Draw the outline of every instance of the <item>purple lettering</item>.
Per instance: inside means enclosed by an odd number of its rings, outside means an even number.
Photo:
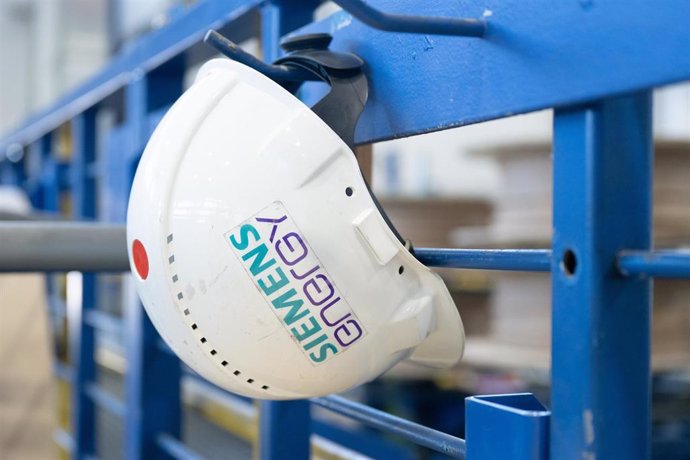
[[[302,275],[298,275],[293,268],[292,270],[291,268],[290,272],[295,279],[300,280],[304,279],[305,278],[315,272],[321,266],[317,265],[311,269],[307,272]]]
[[[339,296],[336,299],[326,306],[320,310],[320,316],[326,325],[330,327],[334,326],[350,316],[352,313],[348,312],[346,307],[341,308],[341,310],[344,310],[344,316],[340,317],[338,320],[331,322],[326,316],[327,311],[332,307],[339,301],[341,300]]]
[[[356,321],[352,320],[348,320],[346,323],[340,326],[334,331],[334,335],[336,339],[341,346],[346,347],[353,343],[362,336],[362,328]],[[353,333],[347,326],[348,323],[353,325],[355,330]],[[341,338],[342,334],[346,337]]]
[[[286,220],[287,219],[287,215],[285,215],[281,217],[276,219],[270,218],[261,218],[257,217],[256,220],[257,222],[266,223],[273,223],[276,225],[273,225],[269,239],[270,242],[272,243],[274,239],[278,224]]]
[[[275,248],[282,261],[289,266],[292,266],[305,258],[308,253],[307,247],[301,237],[297,233],[291,232],[275,243]],[[291,256],[297,251],[296,247],[291,244],[291,239],[298,244],[301,249],[301,253],[299,253],[295,259],[289,261],[281,248],[281,243],[284,243]]]
[[[318,274],[312,279],[308,281],[304,284],[303,289],[304,293],[309,300],[312,304],[318,306],[324,303],[330,299],[334,295],[334,290],[333,286],[326,276],[322,274]],[[328,294],[319,299],[317,295],[312,295],[311,291],[315,291],[315,294],[320,294],[324,292],[324,290],[317,282],[318,279],[324,280],[322,285],[327,289]],[[313,289],[310,289],[310,286],[313,286]]]

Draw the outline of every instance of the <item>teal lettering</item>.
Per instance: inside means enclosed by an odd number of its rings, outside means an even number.
[[[267,280],[268,284],[262,279],[258,279],[257,283],[264,293],[265,295],[269,296],[275,292],[279,290],[288,284],[289,280],[281,268],[277,266],[275,272],[279,277],[278,279],[274,278],[273,274],[268,274],[265,279]]]
[[[323,334],[316,339],[311,342],[307,344],[302,347],[306,350],[308,350],[319,344],[328,338],[327,334]]]
[[[250,270],[251,274],[255,276],[261,273],[268,268],[275,264],[275,259],[272,258],[264,263],[264,260],[268,252],[268,248],[265,244],[261,244],[253,249],[242,256],[242,260],[246,262],[251,258],[254,257],[251,263]]]
[[[239,241],[236,239],[235,235],[230,236],[230,240],[232,245],[238,250],[243,250],[247,248],[249,244],[249,236],[250,234],[254,236],[255,241],[260,241],[260,235],[256,228],[249,224],[243,224],[239,231],[240,238]]]
[[[307,321],[311,323],[311,327],[308,326],[306,322],[300,325],[301,333],[299,332],[297,327],[292,328],[291,331],[295,338],[300,342],[310,337],[317,332],[322,330],[320,325],[314,317],[309,317]]]
[[[301,299],[291,300],[295,295],[297,293],[295,289],[291,289],[272,301],[272,305],[277,309],[290,308],[283,321],[288,325],[290,325],[296,321],[303,318],[309,314],[309,310],[305,309],[300,312],[300,308],[302,307],[304,302]]]
[[[337,354],[337,349],[334,345],[330,343],[326,343],[321,346],[317,354],[314,352],[310,353],[309,356],[311,360],[317,363],[320,363],[326,360],[329,350],[333,355]]]

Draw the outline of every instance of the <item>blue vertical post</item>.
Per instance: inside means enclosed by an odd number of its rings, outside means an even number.
[[[644,459],[650,456],[650,280],[620,276],[616,266],[616,254],[623,249],[649,249],[651,244],[651,188],[652,166],[651,99],[649,91],[595,102],[586,106],[557,110],[554,121],[554,221],[552,278],[553,290],[551,458],[560,460],[577,459]]]
[[[128,370],[125,383],[126,397],[125,458],[133,460],[170,457],[158,447],[157,437],[164,433],[179,439],[181,422],[180,381],[180,364],[176,357],[163,351],[159,345],[160,338],[138,299],[126,298],[125,312]],[[148,139],[148,115],[151,109],[174,100],[181,93],[184,67],[180,65],[173,68],[158,69],[129,83],[125,90],[125,117],[128,133],[128,142],[122,155],[122,163],[118,166],[127,172],[125,191],[130,189],[136,164]],[[113,215],[124,221],[126,214],[126,196],[122,208]]]
[[[260,406],[260,432],[259,457],[263,460],[309,459],[311,426],[310,421],[310,405],[308,401],[299,401],[281,402],[261,401]],[[261,33],[263,58],[266,62],[271,62],[279,57],[281,53],[279,42],[283,35],[311,21],[314,5],[308,2],[270,1],[261,9],[262,27]]]
[[[39,140],[41,156],[41,165],[42,175],[41,179],[42,207],[45,211],[58,212],[60,207],[60,180],[58,168],[58,164],[53,147],[53,136],[51,132]]]
[[[310,455],[310,406],[308,401],[302,400],[295,401],[264,401],[260,402],[259,425],[260,437],[259,458],[263,460],[295,460],[308,459]]]
[[[68,317],[71,361],[73,370],[73,378],[71,387],[72,417],[71,423],[74,448],[72,455],[76,460],[96,456],[96,428],[94,403],[86,392],[87,385],[96,379],[96,367],[94,358],[95,344],[95,330],[83,321],[85,311],[96,308],[96,275],[92,273],[83,273],[82,278],[81,306],[69,306]],[[73,215],[75,220],[93,220],[96,216],[96,197],[94,168],[96,156],[96,109],[91,108],[72,119],[71,126],[73,147],[70,180],[72,191]]]
[[[29,145],[27,163],[29,196],[34,207],[42,210],[53,211],[57,211],[57,200],[53,199],[50,195],[51,186],[58,181],[51,181],[49,175],[51,169],[50,164],[52,153],[52,133],[51,131]]]

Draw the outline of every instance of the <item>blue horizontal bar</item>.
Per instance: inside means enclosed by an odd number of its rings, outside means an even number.
[[[333,395],[325,397],[311,399],[312,403],[336,413],[358,421],[376,429],[397,435],[414,443],[455,458],[465,459],[466,447],[464,440],[383,412],[360,403],[354,402],[342,397]]]
[[[368,430],[360,430],[356,427],[340,426],[332,421],[314,418],[311,423],[312,433],[345,448],[363,455],[367,458],[380,458],[400,460],[411,460],[419,457],[414,454],[417,446],[403,445],[395,440],[382,436],[377,433],[373,433]]]
[[[84,322],[88,325],[100,331],[110,333],[118,336],[122,336],[124,327],[122,318],[102,311],[94,310],[85,310],[84,315]]]
[[[622,274],[629,276],[641,276],[665,278],[677,278],[681,279],[690,278],[690,250],[681,250],[669,251],[655,251],[651,252],[639,251],[624,251],[619,255],[618,262],[619,269]]]
[[[157,436],[157,441],[160,448],[173,458],[177,460],[202,460],[203,458],[183,443],[172,436],[164,433]]]
[[[539,249],[451,249],[429,248],[415,248],[414,252],[417,259],[428,266],[470,269],[528,271],[549,272],[551,268],[551,251]]]
[[[68,453],[72,452],[74,448],[74,441],[72,436],[67,432],[64,429],[58,428],[53,431],[53,439],[58,446],[62,449]]]
[[[122,419],[126,416],[126,411],[125,405],[123,402],[94,383],[87,383],[85,386],[85,393],[91,398],[94,403],[110,412],[112,414]]]
[[[74,372],[72,368],[62,362],[57,361],[53,367],[53,371],[56,377],[66,382],[71,383],[73,379]]]

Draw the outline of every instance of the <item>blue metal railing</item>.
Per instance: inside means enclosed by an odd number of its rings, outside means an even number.
[[[279,39],[289,33],[326,32],[333,34],[333,48],[355,52],[367,61],[372,96],[357,129],[356,142],[365,143],[443,129],[556,106],[554,126],[554,243],[549,250],[506,250],[416,249],[417,257],[431,267],[552,272],[553,287],[552,411],[549,436],[523,437],[516,425],[536,415],[519,409],[523,397],[507,398],[512,408],[482,412],[482,423],[495,423],[503,442],[483,444],[477,434],[486,429],[472,411],[467,413],[468,442],[334,396],[310,401],[262,403],[260,455],[267,460],[308,456],[311,403],[458,458],[476,459],[480,452],[488,458],[504,458],[508,451],[543,459],[548,448],[551,458],[640,458],[649,454],[649,327],[650,277],[690,278],[690,254],[679,251],[652,251],[650,243],[651,132],[649,91],[652,87],[690,79],[690,32],[683,19],[690,16],[690,3],[678,0],[657,4],[639,1],[632,4],[574,2],[554,9],[548,1],[498,2],[492,8],[464,3],[463,12],[454,3],[381,0],[372,2],[339,1],[353,13],[340,12],[312,24],[312,1],[204,0],[113,58],[104,71],[0,139],[0,181],[25,187],[36,208],[55,213],[60,210],[59,194],[70,192],[74,219],[123,222],[133,171],[147,139],[167,107],[181,94],[184,71],[208,56],[197,48],[208,29],[217,29],[236,42],[260,34],[265,62],[279,57]],[[158,337],[138,302],[126,301],[122,320],[97,310],[98,275],[83,274],[81,306],[68,308],[72,368],[58,362],[55,374],[72,385],[72,431],[57,430],[55,441],[77,459],[96,456],[95,410],[101,407],[123,418],[125,425],[125,457],[133,459],[167,455],[173,458],[199,458],[180,439],[180,379],[185,372]],[[95,333],[101,329],[126,335],[126,399],[119,400],[96,385]],[[65,124],[71,128],[73,144],[70,162],[59,162],[54,154],[54,132]],[[102,110],[119,110],[113,99],[123,100],[117,126],[106,132],[96,122]],[[442,25],[470,27],[474,39],[435,35],[449,33]],[[65,309],[52,275],[48,284],[52,309]],[[637,40],[632,51],[629,36],[643,29],[653,40]],[[366,24],[388,29],[414,33],[381,33]],[[538,412],[540,427],[549,413]],[[308,84],[303,97],[310,99]]]

